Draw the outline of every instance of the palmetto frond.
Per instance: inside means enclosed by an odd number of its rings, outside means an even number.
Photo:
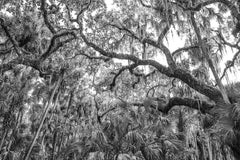
[[[163,159],[162,154],[162,152],[160,148],[156,146],[143,146],[145,145],[141,146],[140,150],[143,156],[146,160],[156,160]]]
[[[129,131],[125,137],[125,140],[128,144],[133,146],[139,149],[140,146],[144,144],[145,144],[143,137],[139,132],[135,131],[130,131],[130,133]]]
[[[98,148],[96,144],[90,140],[86,140],[85,142],[81,141],[79,142],[71,143],[64,148],[63,149],[61,152],[61,156],[60,157],[64,159],[64,157],[66,157],[71,154],[74,153],[78,156],[76,157],[81,157],[83,158],[88,156],[91,152],[95,152],[98,151]]]

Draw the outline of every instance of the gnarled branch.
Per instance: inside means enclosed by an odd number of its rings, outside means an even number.
[[[235,53],[232,59],[233,60],[227,61],[229,62],[225,65],[227,66],[225,67],[221,77],[219,78],[222,79],[224,77],[228,69],[234,66],[235,62],[237,59],[240,53],[240,51],[239,51]]]
[[[222,99],[221,92],[217,89],[202,82],[203,81],[198,80],[192,76],[189,72],[184,70],[185,69],[177,68],[173,70],[168,67],[166,67],[154,60],[142,60],[133,55],[125,54],[118,54],[114,52],[109,52],[103,49],[94,43],[89,41],[83,33],[81,30],[80,34],[85,43],[90,47],[91,47],[97,51],[101,54],[108,57],[113,58],[124,59],[132,61],[135,63],[137,63],[139,65],[149,65],[154,67],[160,72],[163,74],[164,74],[169,77],[177,78],[181,80],[192,88],[213,100],[219,101],[217,100]]]
[[[52,38],[50,42],[50,44],[48,48],[41,56],[40,61],[44,61],[47,58],[54,52],[65,44],[71,41],[76,38],[76,36],[74,32],[72,31],[64,31],[62,32],[56,33]],[[71,36],[73,37],[66,40],[62,41],[61,41],[58,39],[65,36]]]
[[[177,54],[180,52],[187,51],[192,49],[199,48],[199,46],[195,45],[193,46],[189,46],[181,48],[178,49],[173,52],[172,53],[173,58],[175,55],[176,57],[176,53]]]
[[[44,22],[48,28],[51,32],[53,34],[57,33],[56,32],[54,28],[49,21],[48,17],[48,13],[46,9],[46,1],[45,0],[41,0],[41,5],[40,9],[42,10],[43,14]]]

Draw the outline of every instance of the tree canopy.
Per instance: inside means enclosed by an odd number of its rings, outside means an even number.
[[[2,160],[13,159],[27,160],[32,159],[74,159],[93,160],[97,159],[114,160],[133,160],[182,159],[217,160],[240,159],[240,83],[231,81],[231,73],[237,70],[239,66],[240,40],[240,2],[236,0],[117,0],[110,1],[105,0],[1,0],[0,5],[0,134],[0,156]],[[232,57],[226,62],[226,57]]]

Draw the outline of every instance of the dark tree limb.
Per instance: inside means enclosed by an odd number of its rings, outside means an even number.
[[[234,66],[235,62],[237,59],[240,53],[240,51],[239,51],[235,53],[232,59],[233,60],[227,61],[226,67],[225,67],[221,77],[219,78],[222,79],[223,79],[224,75],[225,76],[228,69]]]
[[[46,9],[46,0],[41,0],[41,7],[40,8],[43,13],[44,22],[48,28],[51,32],[53,34],[57,33],[56,32],[54,28],[49,21],[48,17],[48,13]]]
[[[198,110],[205,114],[205,113],[212,114],[211,110],[217,105],[210,103],[209,103],[205,101],[202,101],[198,99],[184,98],[176,97],[172,97],[174,98],[170,98],[167,103],[160,103],[160,105],[156,106],[150,106],[154,109],[156,109],[157,106],[158,111],[159,111],[166,114],[174,107],[177,106],[186,106],[190,108]],[[128,103],[128,104],[141,107],[145,106],[142,104],[144,103]]]
[[[128,36],[132,37],[136,39],[141,42],[142,40],[142,39],[135,35],[135,33],[124,26],[120,26],[116,24],[107,24],[105,25],[111,26],[118,29],[118,30],[123,31],[129,34]]]
[[[149,65],[155,67],[160,73],[164,74],[169,77],[176,78],[180,79],[181,80],[195,90],[204,95],[205,95],[211,99],[217,101],[221,99],[222,99],[221,92],[217,89],[202,82],[203,81],[198,80],[194,77],[187,71],[183,69],[179,68],[177,68],[173,70],[168,67],[166,67],[154,60],[142,60],[133,55],[125,54],[118,54],[114,52],[109,52],[104,50],[94,43],[89,41],[83,33],[84,32],[80,32],[80,34],[85,43],[90,47],[97,51],[101,54],[107,57],[112,58],[124,59],[132,61],[135,63],[137,63],[139,65]]]
[[[111,108],[107,110],[100,115],[99,116],[100,120],[102,118],[108,113],[116,109],[116,107],[111,107]]]
[[[233,48],[235,48],[240,49],[239,45],[238,47],[238,42],[234,44],[230,43],[224,38],[223,34],[219,31],[214,31],[218,33],[217,34],[219,38],[222,43]]]
[[[152,8],[152,6],[150,5],[145,4],[143,1],[144,0],[140,0],[138,1],[142,4],[141,5],[147,8]]]
[[[177,54],[180,52],[187,51],[195,48],[199,48],[199,46],[195,45],[193,46],[189,46],[181,48],[178,49],[173,52],[172,53],[173,58],[175,55],[176,57],[176,53]]]
[[[152,89],[155,93],[155,88],[162,87],[167,87],[171,82],[172,84],[171,80],[169,83],[165,84],[160,84],[162,83],[152,86],[147,92],[146,97],[149,97],[149,94]],[[153,94],[152,97],[154,97]]]
[[[133,72],[131,71],[139,65],[135,63],[134,64],[127,66],[122,67],[114,77],[111,84],[110,85],[110,90],[111,90],[115,87],[117,78],[119,77],[117,76],[121,76],[119,75],[124,71],[128,69],[130,72]]]
[[[165,106],[162,107],[160,106],[159,105],[158,110],[164,113],[168,113],[174,106],[179,106],[184,105],[182,106],[187,106],[194,109],[199,110],[203,113],[210,113],[210,111],[215,105],[216,104],[211,104],[205,101],[201,101],[197,99],[186,98],[172,97],[174,98],[170,98],[168,102]]]
[[[145,7],[147,8],[151,8],[157,11],[159,11],[159,8],[158,8],[154,6],[149,5],[143,2],[143,0],[139,0],[140,4]]]
[[[64,44],[69,42],[76,38],[76,36],[74,32],[72,31],[62,31],[64,32],[57,33],[53,36],[50,42],[50,44],[48,48],[45,52],[45,53],[42,54],[40,60],[41,62],[47,59],[51,54],[64,45]],[[71,36],[73,37],[63,41],[60,41],[59,38],[64,37],[66,36]]]
[[[105,62],[110,61],[108,60],[112,60],[110,58],[101,56],[91,56],[85,53],[84,52],[84,51],[79,50],[79,53],[74,55],[74,57],[80,55],[82,55],[86,57],[91,60],[95,59],[98,60],[103,60]]]

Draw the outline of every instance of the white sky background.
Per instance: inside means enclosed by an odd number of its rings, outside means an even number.
[[[168,36],[168,43],[165,43],[169,48],[171,52],[175,51],[176,49],[184,47],[185,40],[177,35],[177,33],[173,31],[173,34],[169,33],[172,35],[170,36]],[[240,67],[238,66],[237,65],[234,69],[233,66],[231,69],[227,71],[227,74],[229,78],[227,81],[225,77],[223,80],[224,85],[225,84],[233,82],[240,81],[239,79],[240,73]],[[221,73],[225,67],[225,63],[229,60],[231,60],[234,54],[232,50],[228,47],[226,50],[227,53],[224,53],[222,61],[222,62],[220,63]],[[108,8],[108,10],[111,10],[115,8],[113,4],[113,0],[105,0],[105,2]],[[166,59],[160,55],[159,54],[156,58],[157,61],[164,65],[167,65]],[[212,28],[218,27],[216,26],[218,25],[216,22],[212,21],[211,24]],[[213,79],[213,76],[210,71],[211,77],[209,78]],[[229,71],[231,70],[232,72]],[[220,74],[219,76],[221,76]]]

